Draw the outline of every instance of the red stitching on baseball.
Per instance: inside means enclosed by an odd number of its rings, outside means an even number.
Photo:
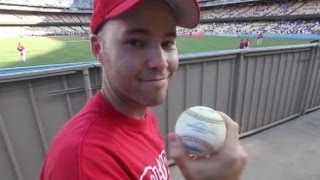
[[[214,146],[213,148],[212,145],[205,141],[201,139],[188,135],[184,135],[179,137],[183,140],[187,140],[196,142],[200,144],[206,148],[207,148],[209,153],[214,152],[215,152]]]
[[[186,113],[189,115],[201,121],[204,121],[208,123],[215,124],[224,124],[224,120],[223,119],[221,120],[217,120],[215,119],[202,116],[190,109],[188,109],[187,108]]]

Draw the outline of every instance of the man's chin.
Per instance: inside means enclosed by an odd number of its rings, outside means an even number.
[[[153,97],[149,99],[148,100],[146,103],[147,106],[156,106],[160,105],[165,101],[166,97],[165,94],[164,96],[156,97],[158,98]]]

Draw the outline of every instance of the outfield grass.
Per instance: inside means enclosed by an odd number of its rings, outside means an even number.
[[[73,37],[35,37],[15,38],[1,39],[0,48],[0,68],[15,67],[36,65],[53,64],[76,62],[93,61],[94,58],[90,51],[89,40],[83,40],[79,37]],[[212,37],[178,37],[178,41],[177,41],[179,53],[188,53],[209,51],[220,50],[237,49],[241,38]],[[283,45],[302,44],[307,43],[311,40],[288,39],[270,38],[264,38],[263,45],[257,46],[255,38],[249,38],[251,42],[250,48],[259,47]],[[19,41],[27,48],[27,61],[23,63],[20,59],[20,56],[16,48]]]
[[[0,68],[7,67],[28,66],[33,65],[54,64],[70,62],[75,62],[88,61],[93,59],[90,52],[90,47],[88,41],[83,41],[78,37],[31,37],[27,38],[18,38],[2,39],[0,47]],[[26,47],[27,55],[27,61],[23,63],[20,59],[20,55],[16,48],[18,42],[20,42]]]
[[[208,51],[223,50],[238,49],[241,38],[242,37],[179,37],[178,40],[178,44],[179,52],[182,53],[188,53],[199,52]],[[302,44],[309,43],[310,40],[292,39],[280,38],[282,39],[276,38],[266,38],[263,40],[263,44],[258,46],[256,43],[256,38],[249,38],[250,42],[250,47],[252,48],[259,47],[280,46],[285,45],[289,45]],[[248,38],[243,38],[246,39]]]

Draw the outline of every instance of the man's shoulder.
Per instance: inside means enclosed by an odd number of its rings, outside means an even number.
[[[57,179],[86,179],[86,176],[95,177],[95,173],[92,174],[90,168],[93,166],[101,166],[105,163],[110,164],[110,168],[117,165],[115,160],[111,157],[117,152],[113,145],[112,140],[107,136],[100,133],[104,128],[96,122],[99,122],[97,114],[91,111],[87,111],[87,112],[77,115],[66,123],[53,140],[42,169],[42,179],[46,179],[50,176],[54,177]],[[90,175],[85,173],[91,173]]]
[[[85,136],[86,132],[93,122],[93,120],[95,117],[95,113],[80,113],[82,114],[78,114],[66,122],[62,127],[57,133],[55,137],[53,138],[51,146],[51,149],[55,149],[57,148],[62,150],[64,149],[73,148],[77,148],[74,146],[78,146],[82,137]]]

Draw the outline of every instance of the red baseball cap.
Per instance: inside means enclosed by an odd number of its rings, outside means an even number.
[[[94,7],[91,19],[90,27],[93,34],[96,34],[101,25],[107,20],[111,18],[119,15],[126,12],[143,0],[94,0]],[[197,0],[160,0],[169,4],[173,10],[176,15],[177,25],[183,27],[188,28],[192,28],[196,27],[199,22],[200,17],[200,13],[199,6]]]

